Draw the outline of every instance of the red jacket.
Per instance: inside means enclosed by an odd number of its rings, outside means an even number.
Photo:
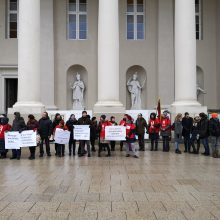
[[[136,127],[135,124],[131,123],[126,123],[126,138],[129,139],[135,139],[135,131]]]
[[[4,139],[4,136],[5,132],[12,130],[11,129],[11,125],[9,124],[5,124],[7,125],[0,125],[0,139]]]
[[[125,120],[121,120],[119,124],[121,126],[125,126],[126,122]]]
[[[151,134],[155,133],[159,133],[160,129],[160,121],[157,117],[156,119],[152,120],[154,119],[150,119],[148,125],[148,133]]]
[[[54,130],[54,135],[55,133],[57,128],[65,130],[68,130],[68,127],[66,125],[62,127],[59,125],[57,125]]]
[[[162,132],[167,131],[171,131],[171,120],[168,118],[162,118],[161,121],[161,126],[160,127]]]
[[[100,134],[100,139],[105,139],[105,127],[108,126],[112,126],[112,124],[108,121],[101,122],[100,120],[99,127],[99,131],[100,129],[99,136]]]

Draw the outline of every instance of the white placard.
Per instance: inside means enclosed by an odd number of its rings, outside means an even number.
[[[127,140],[125,139],[126,135],[126,127],[124,126],[106,126],[105,129],[105,140],[114,141],[116,141]]]
[[[21,145],[21,136],[19,132],[6,132],[5,135],[5,149],[20,149]]]
[[[37,143],[36,132],[35,132],[32,130],[27,130],[23,131],[21,134],[20,132],[21,138],[21,147],[28,147],[37,146]]]
[[[74,140],[90,140],[90,129],[89,125],[74,125]]]
[[[70,137],[70,133],[69,131],[57,128],[55,132],[55,138],[54,136],[55,143],[60,144],[68,144],[69,142]]]

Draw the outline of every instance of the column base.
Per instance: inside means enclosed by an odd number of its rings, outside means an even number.
[[[176,101],[170,106],[177,106],[175,107],[179,106],[183,106],[183,107],[187,106],[194,107],[198,107],[202,105],[197,101],[195,100],[182,100],[180,101]]]
[[[97,102],[94,106],[94,113],[125,113],[125,108],[121,102],[117,101],[99,101],[101,102]]]
[[[18,112],[20,112],[22,114],[41,114],[44,110],[45,112],[45,106],[40,102],[17,102],[17,104],[16,102],[14,106],[13,104],[13,108],[9,108],[8,110],[8,114],[12,114],[17,111]]]

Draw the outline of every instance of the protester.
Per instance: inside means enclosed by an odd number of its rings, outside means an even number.
[[[155,113],[154,112],[150,114],[150,119],[148,125],[148,130],[149,138],[151,141],[151,149],[149,150],[153,151],[153,150],[157,151],[158,149],[159,132],[160,130],[160,122],[159,118],[157,118]],[[155,145],[155,149],[154,147]]]
[[[175,121],[173,125],[174,131],[174,135],[175,149],[175,153],[177,154],[181,154],[181,151],[179,149],[179,145],[182,141],[182,133],[183,129],[182,122],[182,114],[178,113],[180,114],[176,114],[178,115],[176,116]]]
[[[45,112],[42,114],[42,118],[39,121],[39,125],[38,132],[41,138],[40,147],[40,157],[43,157],[44,153],[43,144],[45,141],[46,148],[46,152],[48,157],[52,156],[51,155],[50,150],[50,145],[49,140],[52,134],[53,129],[52,128],[52,121],[50,120],[47,112]]]
[[[95,145],[95,141],[97,140],[98,136],[98,126],[96,117],[92,117],[90,132],[90,140],[92,148],[91,147],[92,152],[96,152]]]
[[[140,114],[139,112],[138,117],[135,123],[136,127],[136,134],[138,135],[139,149],[141,151],[145,151],[145,144],[144,139],[145,133],[145,129],[147,129],[147,123],[145,119],[143,117],[141,113]]]
[[[65,153],[65,144],[57,144],[57,154],[56,156],[60,157],[64,157]],[[64,125],[64,120],[62,120],[58,123],[60,124],[56,126],[54,130],[54,137],[57,129],[68,130],[68,127]]]
[[[62,119],[61,115],[58,113],[57,114],[56,112],[55,117],[52,124],[52,130],[54,131],[57,125],[59,125],[59,124]],[[55,155],[57,155],[57,149],[58,145],[59,144],[55,143]]]
[[[105,148],[107,148],[108,154],[107,153],[106,157],[110,157],[111,155],[111,153],[109,145],[109,141],[105,140],[105,127],[107,126],[111,126],[112,124],[107,120],[106,119],[106,115],[101,115],[100,120],[98,127],[99,133],[99,146],[98,157],[101,157],[101,151]]]
[[[209,122],[209,130],[211,138],[212,146],[212,154],[213,158],[219,158],[219,154],[218,147],[220,139],[220,123],[218,118],[218,114],[216,113],[212,113],[211,118]]]
[[[70,132],[69,148],[69,155],[70,157],[73,153],[73,156],[75,156],[76,142],[76,140],[74,140],[74,125],[77,125],[78,121],[76,119],[74,114],[71,114],[70,117],[66,123],[66,126]]]
[[[119,125],[121,126],[125,126],[126,122],[126,116],[125,114],[123,118],[120,122]],[[120,141],[120,151],[124,150],[123,149],[123,145],[124,141]]]
[[[21,117],[19,112],[15,112],[14,115],[15,118],[14,119],[12,125],[11,131],[18,131],[20,133],[26,129],[26,125],[23,117]],[[12,157],[9,159],[15,159],[20,160],[21,154],[21,150],[20,148],[18,149],[13,149],[12,152]]]
[[[112,126],[117,126],[118,125],[115,120],[115,117],[113,116],[110,117],[110,122]],[[115,149],[116,141],[110,141],[111,151],[115,151]]]
[[[163,145],[163,152],[169,152],[169,143],[171,135],[171,122],[169,118],[168,113],[167,111],[164,111],[162,115],[160,127],[160,133],[162,137]]]
[[[184,144],[185,148],[184,152],[187,153],[185,152],[190,152],[190,136],[193,124],[193,118],[190,117],[188,112],[187,112],[183,115],[185,115],[182,120],[182,124],[183,128],[182,134],[184,138]]]
[[[5,149],[5,133],[11,130],[11,125],[7,122],[9,122],[8,118],[6,116],[2,115],[0,119],[0,159],[5,159],[7,155],[7,149]]]
[[[138,158],[137,153],[136,155],[135,144],[136,140],[135,136],[136,132],[136,127],[131,116],[129,115],[125,115],[126,119],[126,157],[130,157],[131,151],[132,153],[134,158]]]
[[[199,154],[200,145],[199,130],[199,125],[200,119],[199,115],[197,115],[194,117],[193,124],[191,133],[190,144],[190,153],[197,154]],[[195,148],[195,141],[197,145]],[[191,146],[193,150],[191,153]]]
[[[84,156],[86,152],[85,151],[85,145],[87,145],[87,149],[88,157],[91,157],[90,150],[90,141],[88,140],[80,140],[79,143],[79,155],[80,157]],[[91,126],[91,121],[87,114],[87,111],[83,111],[82,113],[82,117],[80,119],[79,117],[78,124],[79,125],[86,125]]]
[[[30,115],[28,115],[27,130],[34,130],[32,131],[37,132],[39,125],[38,121],[35,118],[31,113]],[[35,158],[36,146],[29,146],[30,154],[29,158],[30,160],[34,160]]]
[[[199,136],[203,145],[205,150],[204,153],[201,153],[205,156],[209,156],[210,154],[208,139],[209,135],[209,121],[207,115],[204,113],[200,113],[199,115],[201,119],[198,126],[199,126]]]

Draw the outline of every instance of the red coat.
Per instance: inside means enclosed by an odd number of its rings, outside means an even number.
[[[100,134],[100,139],[105,139],[105,127],[108,126],[112,126],[112,124],[108,121],[101,122],[101,120],[99,124]]]
[[[11,125],[9,124],[5,124],[7,125],[0,125],[0,139],[4,139],[4,136],[5,132],[12,130],[11,129]]]
[[[127,121],[121,120],[119,124],[121,126],[125,126],[126,122]]]
[[[135,139],[135,128],[136,128],[135,124],[131,123],[127,124],[129,123],[126,123],[126,135],[127,139]]]
[[[159,133],[160,129],[160,120],[157,118],[153,120],[151,119],[149,120],[148,127],[148,133],[151,134],[155,133]]]
[[[170,136],[171,134],[171,122],[169,118],[162,118],[161,120],[161,124],[160,129],[161,133],[160,131],[161,136]]]
[[[62,127],[59,125],[57,125],[54,130],[54,135],[55,133],[57,128],[65,130],[68,130],[68,127],[66,125]]]

